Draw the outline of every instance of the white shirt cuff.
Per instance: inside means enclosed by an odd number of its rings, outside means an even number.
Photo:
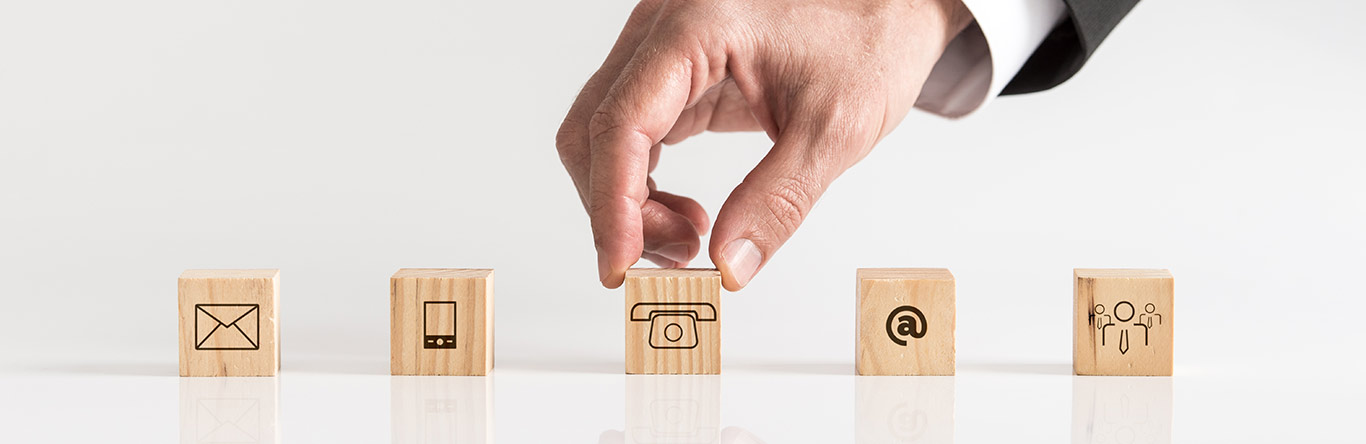
[[[915,106],[929,112],[952,118],[962,117],[979,109],[1000,93],[1047,36],[1068,15],[1063,0],[963,0],[964,5],[973,13],[975,21],[950,43],[925,82]]]

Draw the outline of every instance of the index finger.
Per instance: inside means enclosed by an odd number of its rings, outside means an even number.
[[[661,50],[646,42],[639,50],[612,87],[590,121],[591,164],[589,177],[588,208],[598,254],[599,278],[606,287],[615,288],[623,283],[625,271],[641,257],[644,245],[641,210],[649,195],[647,183],[651,148],[665,137],[688,103],[693,89],[693,61],[679,51]]]

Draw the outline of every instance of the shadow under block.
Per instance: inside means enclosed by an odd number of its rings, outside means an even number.
[[[627,374],[720,374],[720,273],[714,269],[632,269],[627,271],[625,281],[626,352],[625,365]]]
[[[1075,269],[1074,274],[1074,372],[1078,375],[1135,376],[1171,376],[1173,371],[1173,311],[1174,283],[1172,275],[1166,270],[1132,269]]]
[[[493,269],[401,269],[391,277],[391,374],[399,375],[484,376],[493,368]]]
[[[955,375],[955,340],[956,318],[954,278],[948,269],[908,268],[904,269],[859,269],[857,273],[858,301],[856,371],[858,375]]]
[[[187,270],[178,279],[179,337],[179,367],[181,376],[275,376],[279,368],[279,270]]]

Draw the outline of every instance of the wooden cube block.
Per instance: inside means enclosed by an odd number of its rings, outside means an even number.
[[[271,270],[187,270],[178,278],[178,292],[180,343],[179,367],[181,376],[275,376],[279,368],[279,271]]]
[[[956,322],[954,278],[948,269],[910,268],[906,269],[857,269],[858,291],[858,344],[856,354],[856,372],[860,375],[955,375],[955,336]]]
[[[391,374],[396,375],[487,375],[493,366],[493,269],[401,269],[391,277]]]
[[[1171,376],[1173,369],[1173,308],[1174,284],[1172,275],[1166,270],[1126,269],[1076,269],[1074,289],[1075,298],[1074,321],[1074,372],[1078,375],[1144,376]]]
[[[627,272],[625,280],[626,336],[626,374],[720,374],[720,273],[714,269],[632,269]]]

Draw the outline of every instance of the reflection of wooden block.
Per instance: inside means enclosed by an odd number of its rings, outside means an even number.
[[[494,417],[492,383],[492,378],[459,378],[423,376],[390,377],[390,443],[431,443],[490,444],[494,442],[493,429]]]
[[[856,370],[858,375],[953,375],[955,371],[955,280],[947,269],[911,269],[861,269],[857,270],[858,290],[858,341],[856,361]]]
[[[955,378],[946,376],[905,378],[855,377],[855,427],[854,444],[923,443],[954,443]]]
[[[180,378],[179,390],[180,443],[236,443],[275,444],[281,442],[279,422],[279,378]]]
[[[720,374],[720,273],[714,269],[632,269],[627,272],[625,282],[626,306],[626,374]]]
[[[279,326],[278,321],[279,271],[273,270],[187,270],[178,279],[180,342],[180,376],[275,376],[279,368]]]
[[[598,443],[613,442],[627,444],[663,444],[667,443],[688,444],[729,444],[754,443],[758,440],[741,438],[737,439],[720,438],[720,376],[710,375],[681,375],[666,377],[635,375],[625,377],[625,420],[624,439],[608,440],[605,433]]]
[[[1074,338],[1074,372],[1079,375],[1146,376],[1171,376],[1173,369],[1173,311],[1174,283],[1172,275],[1166,270],[1122,269],[1075,269],[1074,274],[1075,281]]]
[[[1172,419],[1173,415],[1172,378],[1155,378],[1133,377],[1116,378],[1098,377],[1072,378],[1072,443],[1137,443],[1172,444]]]
[[[493,269],[401,269],[391,277],[391,374],[398,375],[486,375],[493,367]]]

